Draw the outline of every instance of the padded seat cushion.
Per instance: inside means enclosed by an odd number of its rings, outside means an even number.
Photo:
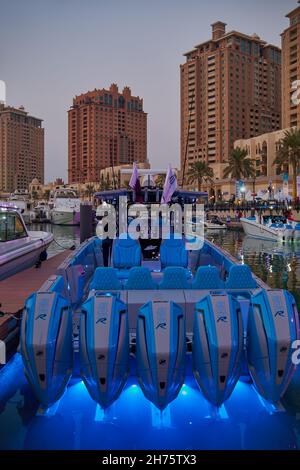
[[[226,282],[226,288],[231,289],[253,289],[257,287],[257,284],[253,277],[249,266],[245,265],[235,265],[230,267],[228,278]]]
[[[171,266],[180,267],[188,267],[188,252],[185,247],[185,243],[183,239],[170,238],[162,241],[160,248],[160,257],[162,269],[163,268]]]
[[[215,289],[220,289],[224,288],[224,282],[220,279],[219,270],[214,266],[202,266],[198,268],[192,284],[192,289],[204,290]]]
[[[141,265],[142,256],[141,252],[141,248],[139,242],[130,238],[130,237],[125,238],[125,236],[121,236],[113,242],[113,251],[112,256],[113,262],[113,266],[117,268],[129,268]]]
[[[157,288],[157,285],[152,278],[150,271],[147,267],[135,267],[130,269],[129,276],[124,288],[128,290],[152,290]]]
[[[90,289],[100,290],[102,291],[121,290],[122,286],[117,276],[117,273],[115,269],[110,267],[98,267],[95,272],[90,285]]]
[[[190,285],[187,280],[186,275],[186,270],[182,267],[167,267],[164,272],[163,280],[162,281],[159,285],[159,289],[165,289],[163,290],[174,289],[189,289]]]

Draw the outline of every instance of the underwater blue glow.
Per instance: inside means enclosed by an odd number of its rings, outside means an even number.
[[[258,397],[257,393],[250,384],[239,381],[231,397],[220,409],[216,410],[207,402],[198,388],[191,373],[187,373],[186,380],[177,398],[162,412],[145,398],[135,377],[130,376],[126,386],[118,400],[105,411],[91,399],[82,380],[72,379],[54,414],[46,417],[37,415],[39,405],[34,398],[23,374],[23,368],[20,356],[16,354],[12,361],[0,371],[0,449],[7,449],[180,449],[290,449],[299,448],[300,423],[297,419],[297,397],[299,397],[299,380],[295,380],[287,396],[289,411],[285,413],[270,413]]]

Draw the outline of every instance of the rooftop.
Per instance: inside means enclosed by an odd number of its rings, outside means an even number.
[[[224,33],[217,38],[216,39],[212,38],[199,44],[195,46],[195,48],[183,54],[184,56],[188,56],[196,51],[200,48],[206,45],[211,43],[216,44],[221,41],[232,36],[238,36],[250,41],[255,41],[264,46],[268,47],[272,47],[280,51],[280,47],[270,44],[263,40],[255,33],[251,35],[246,34],[233,30],[227,33],[225,29],[226,27],[226,23],[218,21],[211,25],[214,34],[215,29],[219,27],[224,29]]]
[[[292,18],[290,17],[294,16],[294,14],[299,12],[300,14],[300,6],[297,7],[285,16],[288,18]],[[300,0],[298,0],[298,4],[300,4]]]

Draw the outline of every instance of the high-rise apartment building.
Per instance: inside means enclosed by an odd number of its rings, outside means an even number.
[[[214,170],[215,178],[222,178],[224,165],[228,158],[235,140],[243,138],[248,138],[280,129],[281,125],[281,51],[277,46],[269,45],[255,34],[250,36],[234,31],[226,32],[226,24],[220,21],[212,24],[212,38],[196,47],[191,51],[185,54],[186,62],[180,67],[181,79],[181,169],[185,169],[185,174],[194,162],[200,160],[207,162]]]
[[[99,181],[101,169],[136,162],[147,162],[147,115],[143,110],[143,102],[141,98],[132,96],[130,88],[124,87],[123,92],[119,93],[117,85],[113,83],[108,90],[102,89],[91,91],[74,98],[72,107],[68,112],[68,149],[69,183],[84,182],[95,182]]]
[[[0,104],[0,191],[7,192],[11,192],[17,189],[27,189],[34,178],[38,179],[40,183],[44,184],[44,132],[41,119],[31,116],[25,111],[24,107],[16,108]]]
[[[282,113],[283,127],[300,127],[300,5],[298,7],[287,15],[286,15],[290,22],[289,26],[282,34]]]

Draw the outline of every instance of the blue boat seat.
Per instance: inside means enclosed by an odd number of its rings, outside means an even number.
[[[252,289],[257,287],[257,284],[253,277],[249,266],[245,265],[233,265],[230,269],[228,278],[226,282],[226,288],[231,289]]]
[[[189,289],[190,285],[187,280],[186,275],[186,270],[182,267],[167,267],[164,272],[163,279],[159,285],[159,289],[165,289],[163,290],[174,289]]]
[[[161,267],[164,268],[169,266],[182,267],[186,268],[188,265],[188,252],[185,247],[185,243],[183,239],[169,238],[171,239],[166,239],[162,241],[160,249],[160,253]]]
[[[95,271],[90,285],[90,289],[100,290],[102,291],[121,290],[122,286],[117,276],[117,273],[115,269],[110,267],[98,267]]]
[[[157,285],[152,278],[150,271],[147,267],[134,267],[130,269],[129,274],[128,280],[125,284],[124,288],[128,290],[152,290],[157,288]]]
[[[113,261],[113,267],[121,269],[126,269],[137,266],[141,265],[142,256],[141,249],[140,245],[138,241],[133,239],[128,236],[126,239],[122,234],[119,238],[114,241],[112,257]]]
[[[214,266],[202,266],[198,268],[192,284],[192,289],[205,290],[216,289],[220,289],[224,288],[224,284],[220,277],[219,270]]]

